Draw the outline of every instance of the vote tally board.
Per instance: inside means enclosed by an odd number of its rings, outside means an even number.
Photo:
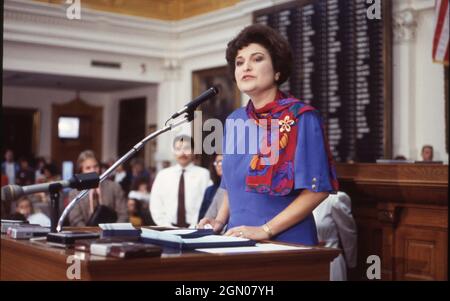
[[[355,161],[362,162],[374,162],[378,159],[389,157],[391,146],[391,48],[391,5],[389,0],[377,1],[356,0],[298,0],[254,12],[254,23],[268,25],[282,34],[289,42],[293,51],[294,61],[293,70],[290,80],[283,84],[280,88],[320,110],[327,132],[329,145],[335,160],[339,162]]]

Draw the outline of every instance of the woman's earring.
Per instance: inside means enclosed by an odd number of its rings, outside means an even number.
[[[280,73],[276,73],[275,76],[275,81],[278,81],[279,79]]]

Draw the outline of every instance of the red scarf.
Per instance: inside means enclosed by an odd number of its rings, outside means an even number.
[[[256,109],[250,100],[246,108],[247,115],[250,119],[254,120],[257,125],[262,127],[261,120],[266,120],[266,134],[259,149],[258,154],[253,155],[250,164],[246,180],[246,191],[262,193],[266,193],[270,195],[286,195],[291,192],[294,186],[294,177],[295,173],[294,164],[294,160],[297,143],[298,119],[304,112],[316,110],[311,106],[307,105],[292,97],[287,97],[278,90],[275,100],[259,109]],[[271,122],[274,118],[278,120],[278,127],[279,135],[278,148],[278,161],[274,162],[270,162],[271,155],[270,150],[271,143],[270,138]]]

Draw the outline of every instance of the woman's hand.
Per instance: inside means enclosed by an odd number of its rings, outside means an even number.
[[[197,228],[201,229],[205,229],[206,224],[207,225],[210,225],[215,233],[220,233],[224,227],[225,225],[226,224],[218,220],[211,218],[204,218],[200,220],[201,221],[197,224]]]
[[[270,237],[268,233],[261,227],[245,226],[240,226],[228,230],[224,235],[226,236],[230,236],[241,237],[257,241],[270,239]]]

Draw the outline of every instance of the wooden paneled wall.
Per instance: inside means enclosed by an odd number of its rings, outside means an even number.
[[[358,227],[358,267],[350,273],[350,279],[357,280],[367,280],[366,271],[369,265],[366,261],[369,255],[379,255],[381,259],[381,280],[448,280],[448,166],[431,164],[338,164],[337,169],[342,191],[347,192],[352,200],[353,213]]]

